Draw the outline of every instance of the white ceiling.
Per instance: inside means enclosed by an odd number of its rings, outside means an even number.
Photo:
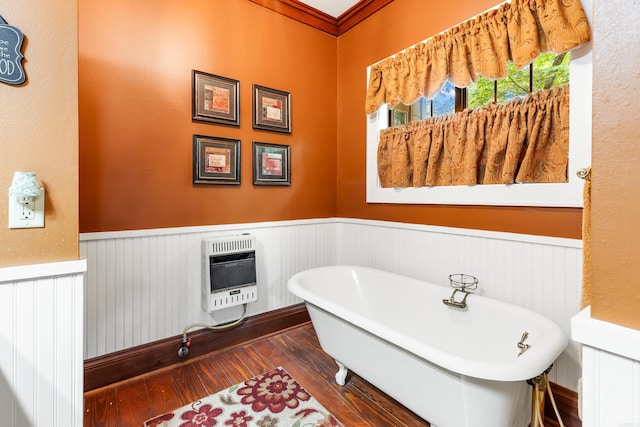
[[[339,17],[341,15],[356,4],[359,3],[359,0],[302,0],[301,2],[306,4],[311,7],[327,14],[335,18]]]

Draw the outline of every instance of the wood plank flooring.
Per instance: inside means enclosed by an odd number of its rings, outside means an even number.
[[[188,361],[177,367],[157,371],[85,393],[84,398],[84,426],[116,427],[141,426],[145,420],[170,411],[276,367],[281,366],[347,427],[402,427],[428,427],[429,424],[361,378],[350,372],[345,387],[337,385],[334,378],[337,367],[332,359],[322,351],[310,322],[299,326],[237,346],[209,354],[196,360]]]

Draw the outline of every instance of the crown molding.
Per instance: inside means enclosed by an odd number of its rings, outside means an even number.
[[[385,6],[394,0],[361,0],[348,10],[337,18],[331,16],[307,5],[297,0],[249,0],[252,2],[267,8],[302,23],[337,37],[343,34]]]

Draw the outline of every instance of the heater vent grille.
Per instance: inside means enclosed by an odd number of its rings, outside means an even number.
[[[254,246],[255,239],[250,235],[244,235],[240,236],[235,236],[209,239],[206,244],[210,245],[209,251],[209,255],[218,255],[255,250]]]

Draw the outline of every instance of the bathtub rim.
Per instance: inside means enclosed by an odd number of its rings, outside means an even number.
[[[316,271],[325,270],[366,271],[397,279],[400,278],[415,281],[442,288],[444,293],[448,298],[450,289],[425,281],[375,268],[349,265],[335,265],[308,269],[293,275],[287,282],[287,289],[306,303],[311,304],[338,317],[343,320],[371,333],[396,346],[403,348],[424,359],[454,373],[485,380],[500,381],[520,381],[532,379],[538,376],[550,367],[567,346],[569,341],[568,337],[555,322],[538,312],[513,304],[479,295],[473,295],[473,297],[506,309],[521,311],[541,324],[548,335],[543,345],[538,344],[527,351],[520,357],[513,358],[510,362],[498,361],[481,361],[466,357],[455,355],[402,334],[376,320],[351,312],[343,307],[313,293],[298,282],[300,278]]]

